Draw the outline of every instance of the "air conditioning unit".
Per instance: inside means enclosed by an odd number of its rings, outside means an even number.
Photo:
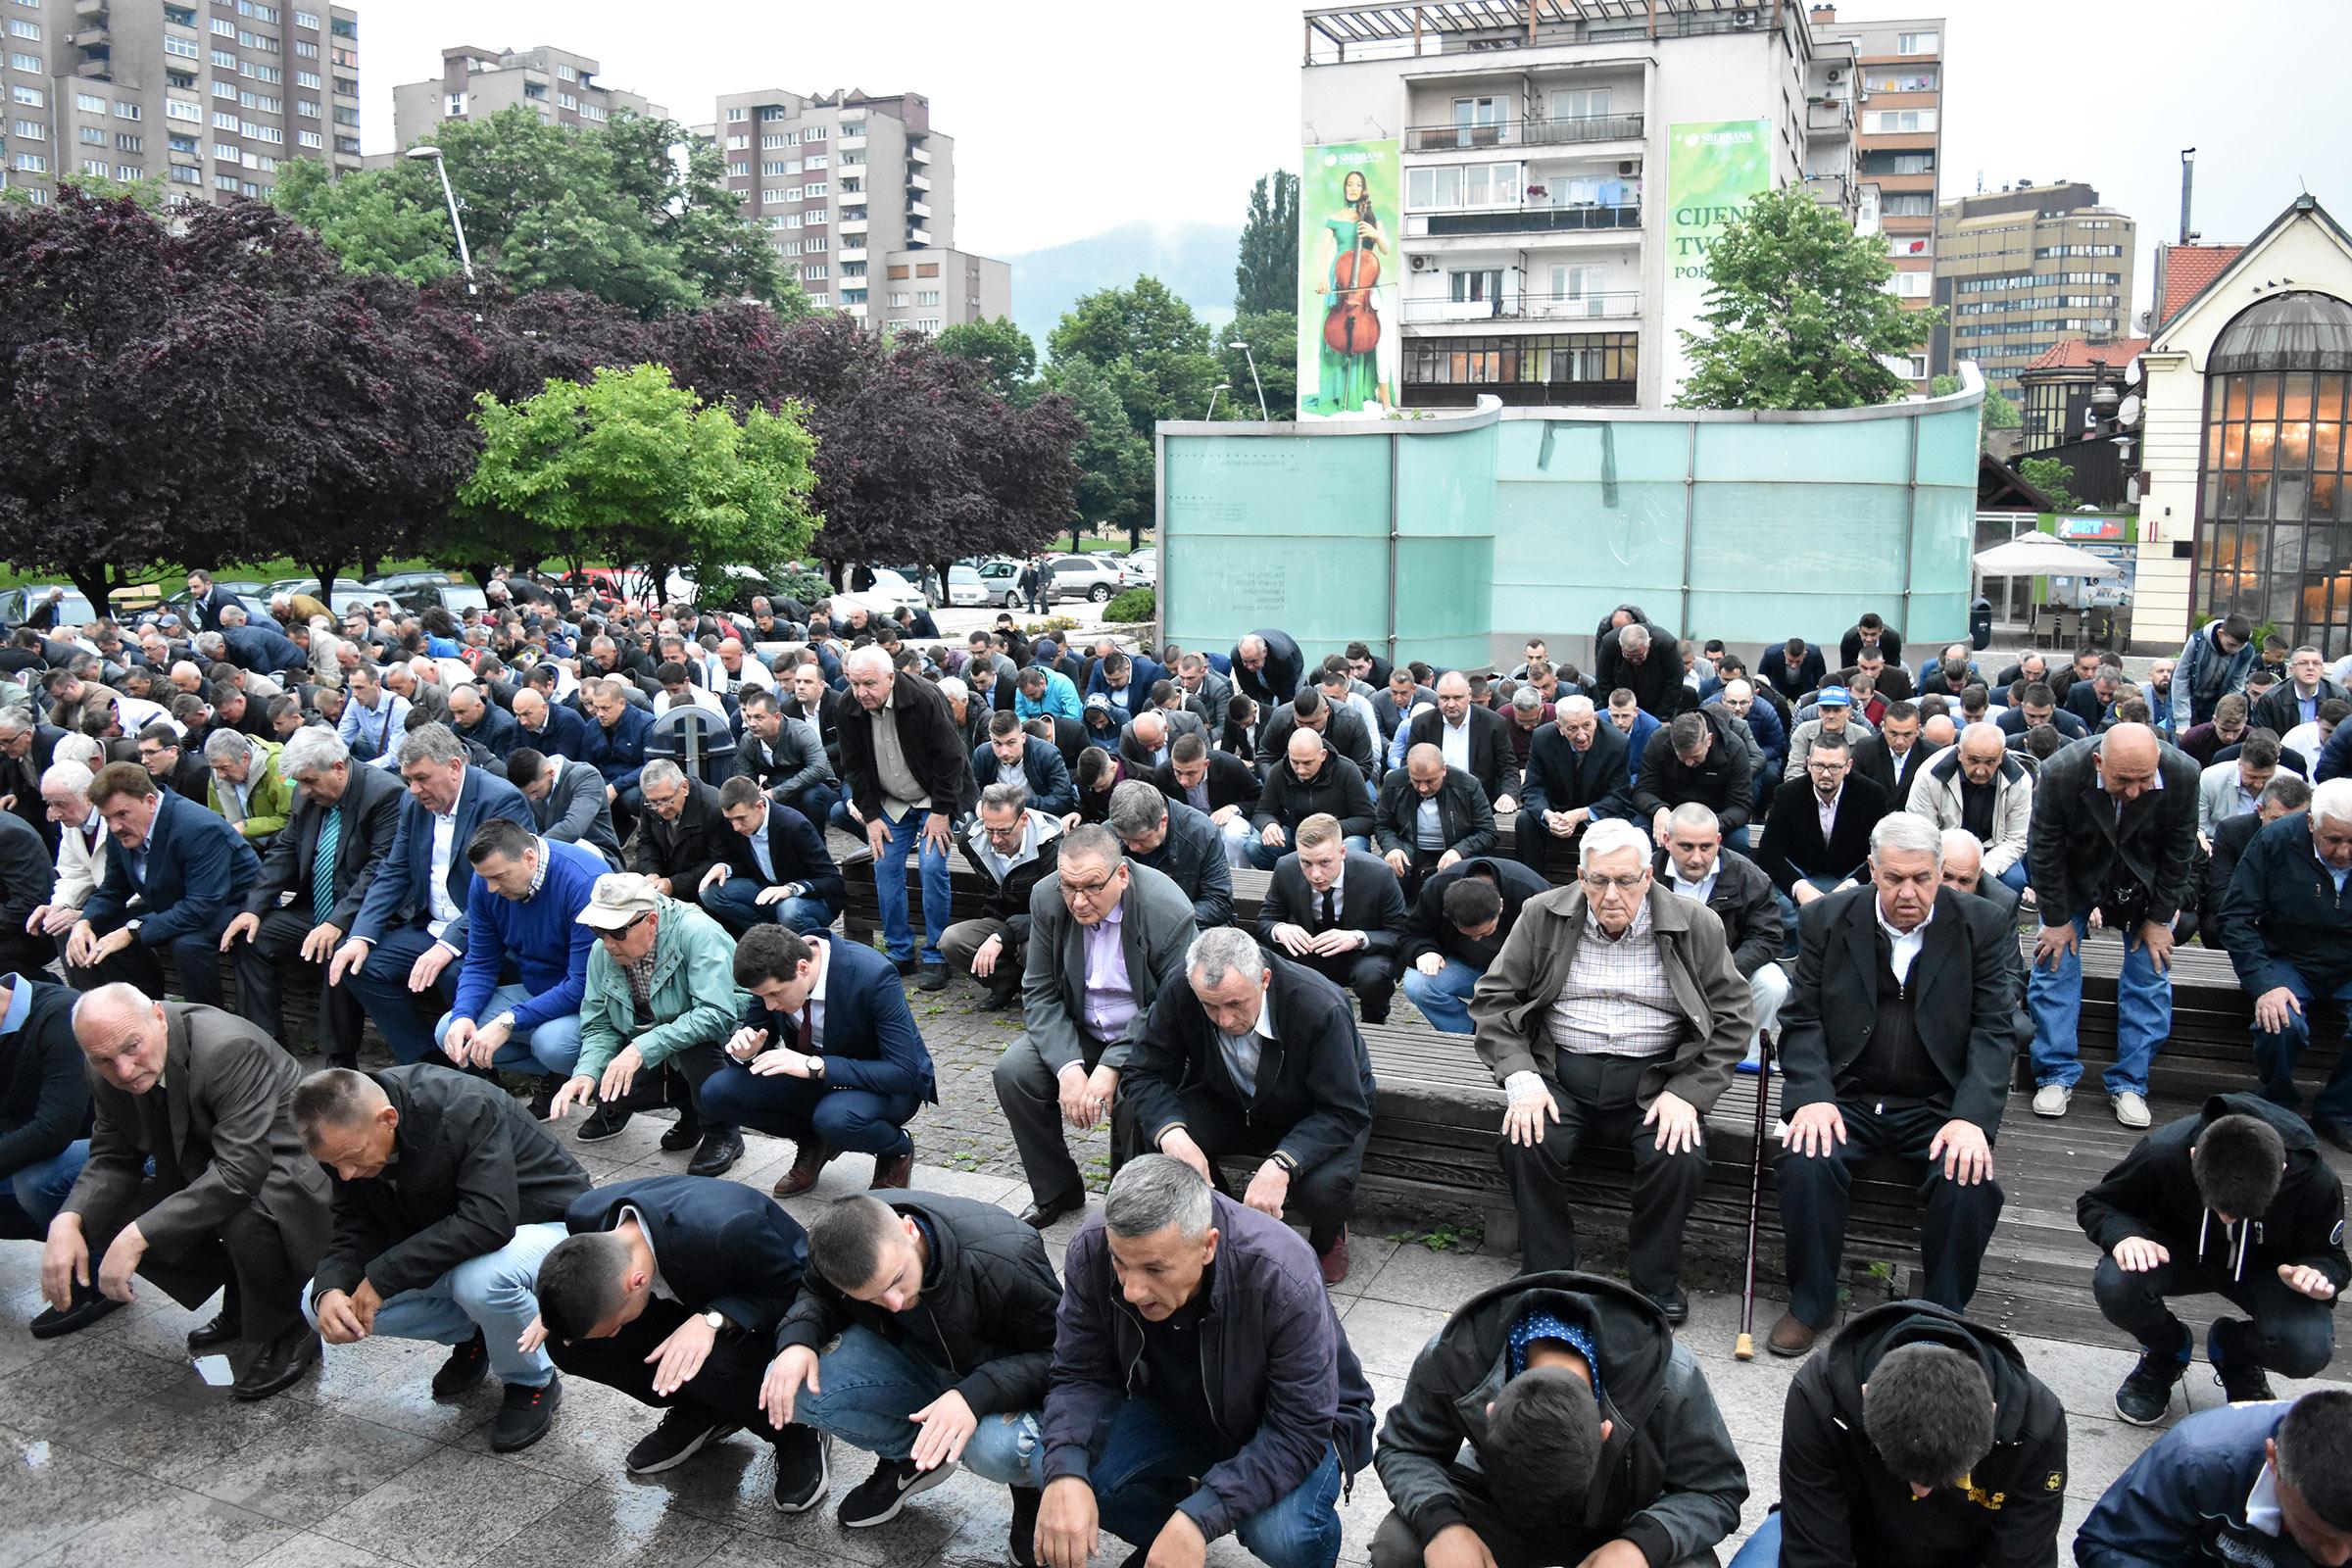
[[[1735,13],[1733,19],[1734,27],[1746,28],[1755,26],[1760,20],[1759,13],[1752,9],[1743,9]]]
[[[1415,271],[1425,270],[1431,264],[1431,257],[1417,254],[1409,258],[1410,269]]]
[[[1639,160],[1625,160],[1619,162],[1618,171],[1619,175],[1629,176],[1639,173],[1641,169],[1641,164]]]
[[[1831,84],[1837,84],[1842,81],[1843,74],[1842,70],[1834,69],[1827,73],[1826,81]]]

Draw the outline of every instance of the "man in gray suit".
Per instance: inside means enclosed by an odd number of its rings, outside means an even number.
[[[1196,933],[1192,903],[1172,879],[1129,859],[1113,832],[1099,824],[1085,824],[1061,835],[1056,871],[1041,880],[1032,894],[1023,986],[1024,1037],[1006,1050],[994,1070],[994,1084],[1030,1182],[1034,1200],[1021,1217],[1040,1230],[1084,1207],[1085,1186],[1056,1124],[1056,1116],[1083,1132],[1102,1120],[1159,988],[1181,983],[1185,955]]]
[[[602,774],[590,764],[519,746],[507,758],[508,779],[526,797],[539,832],[552,841],[577,844],[602,856],[612,870],[621,869],[619,841]]]
[[[300,1314],[300,1293],[326,1250],[331,1222],[328,1180],[294,1129],[286,1102],[301,1073],[294,1059],[253,1024],[208,1006],[154,1002],[133,986],[115,982],[92,990],[74,1008],[74,1033],[91,1068],[94,1120],[88,1161],[49,1231],[42,1258],[42,1291],[50,1308],[32,1323],[41,1338],[86,1325],[89,1287],[117,1304],[133,1299],[133,1274],[143,1275],[183,1306],[196,1307],[225,1286],[222,1311],[187,1337],[194,1356],[243,1340],[257,1347],[231,1390],[237,1399],[256,1400],[283,1391],[319,1358],[320,1342]]]

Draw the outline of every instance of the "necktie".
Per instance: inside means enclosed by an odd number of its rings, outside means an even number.
[[[796,1048],[803,1054],[813,1054],[813,1009],[811,1004],[806,1001],[801,1011],[797,1035]]]
[[[325,814],[318,839],[313,873],[313,891],[316,922],[323,924],[334,906],[334,876],[340,838],[340,808],[330,808]]]
[[[1321,895],[1321,924],[1324,929],[1329,929],[1337,925],[1337,919],[1333,890],[1325,889]]]

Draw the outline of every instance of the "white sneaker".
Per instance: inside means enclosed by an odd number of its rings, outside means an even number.
[[[2111,1097],[2111,1103],[2118,1121],[2127,1128],[2143,1129],[2151,1125],[2151,1115],[2144,1097],[2138,1092],[2125,1091]]]
[[[2041,1086],[2033,1098],[2032,1108],[2035,1114],[2049,1118],[2063,1117],[2067,1112],[2071,1097],[2071,1088],[2054,1083]]]

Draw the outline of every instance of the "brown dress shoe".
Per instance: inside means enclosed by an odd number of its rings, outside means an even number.
[[[1814,1347],[1819,1331],[1786,1311],[1772,1329],[1767,1341],[1767,1348],[1774,1356],[1796,1357],[1806,1355]]]
[[[1339,1237],[1329,1250],[1319,1254],[1318,1261],[1322,1278],[1327,1287],[1335,1287],[1347,1278],[1350,1269],[1348,1235],[1348,1229],[1344,1225]]]
[[[803,1194],[814,1187],[824,1166],[834,1155],[834,1152],[819,1140],[812,1136],[800,1141],[794,1163],[784,1177],[778,1180],[772,1190],[775,1197],[784,1198]]]
[[[896,1155],[877,1156],[869,1191],[909,1188],[914,1160],[913,1145],[909,1136],[905,1152]]]

